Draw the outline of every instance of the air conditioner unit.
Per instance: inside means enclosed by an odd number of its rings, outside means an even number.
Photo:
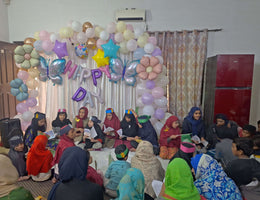
[[[128,21],[137,22],[141,22],[145,21],[145,10],[137,9],[133,8],[131,9],[125,8],[127,9],[117,10],[116,13],[116,21]]]

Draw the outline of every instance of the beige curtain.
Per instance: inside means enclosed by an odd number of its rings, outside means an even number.
[[[151,33],[156,37],[158,42],[158,46],[162,49],[162,55],[164,59],[164,64],[167,68],[167,75],[170,81],[167,90],[167,96],[169,103],[168,107],[170,112],[176,115],[182,121],[183,119],[188,113],[191,107],[196,106],[201,106],[202,83],[203,77],[203,73],[206,57],[207,48],[208,30],[199,31],[195,30],[194,31],[172,32],[155,32]]]

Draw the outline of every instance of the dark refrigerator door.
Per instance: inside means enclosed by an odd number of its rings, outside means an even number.
[[[239,126],[242,126],[246,124],[249,124],[250,104],[251,94],[251,89],[220,89],[216,88],[215,91],[215,101],[214,112],[214,116],[219,113],[222,113],[227,115],[229,119],[234,121],[238,123]]]
[[[216,83],[216,87],[250,87],[252,86],[252,82],[254,63],[254,55],[218,55],[217,58],[217,62]]]

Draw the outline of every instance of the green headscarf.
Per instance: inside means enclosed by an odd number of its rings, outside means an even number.
[[[193,179],[192,174],[190,168],[184,159],[179,158],[175,158],[172,162],[170,162],[168,166],[166,171],[165,182],[165,195],[163,195],[164,198],[168,200],[172,198],[167,198],[167,196],[179,200],[200,200],[201,198],[198,191],[193,182]]]

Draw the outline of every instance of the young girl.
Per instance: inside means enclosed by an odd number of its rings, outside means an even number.
[[[112,108],[108,108],[106,111],[106,117],[104,123],[103,130],[104,131],[104,129],[110,127],[114,129],[114,131],[108,132],[103,132],[105,133],[105,138],[104,147],[111,148],[113,148],[115,144],[115,140],[119,138],[117,131],[121,129],[120,125],[120,121],[117,116],[114,112]]]
[[[126,110],[125,113],[123,120],[120,123],[120,125],[122,129],[123,135],[124,137],[119,138],[123,140],[122,143],[126,145],[129,150],[133,150],[134,149],[130,142],[139,139],[138,134],[138,128],[139,128],[135,117],[132,111],[133,110]]]
[[[83,140],[85,141],[85,148],[88,149],[98,149],[102,148],[102,145],[104,141],[104,134],[100,127],[98,123],[102,123],[101,122],[96,116],[92,116],[88,122],[86,129],[89,129],[91,133],[92,132],[96,132],[95,133],[96,136],[93,137],[86,135],[83,136]]]
[[[180,135],[179,122],[178,118],[176,116],[172,116],[170,117],[169,117],[161,130],[160,135],[160,141],[159,139],[160,147],[160,157],[164,159],[170,159],[173,157],[180,147],[181,139]]]
[[[33,117],[31,124],[27,129],[25,132],[24,140],[26,145],[29,147],[31,147],[35,138],[36,138],[37,134],[38,131],[45,132],[46,130],[46,119],[45,114],[38,112],[37,111],[34,115],[34,119]]]
[[[192,107],[187,117],[185,118],[184,119],[182,126],[182,133],[184,134],[188,133],[192,133],[192,137],[193,136],[197,135],[202,141],[205,140],[205,132],[204,123],[202,119],[202,113],[200,109],[201,108],[196,107]]]
[[[52,127],[55,128],[61,128],[66,125],[71,124],[71,122],[68,118],[67,120],[67,116],[66,109],[59,109],[57,115],[56,119],[52,121]]]
[[[72,122],[73,129],[74,128],[76,128],[81,131],[80,132],[79,136],[77,136],[74,140],[75,142],[79,142],[82,141],[83,133],[84,133],[84,129],[87,125],[89,120],[88,115],[88,109],[85,107],[81,107],[79,110],[79,112],[77,116],[76,116]]]
[[[48,150],[46,149],[46,145],[48,140],[47,136],[43,135],[40,135],[36,137],[34,142],[30,150],[29,151],[27,158],[27,163],[26,161],[27,167],[28,175],[31,175],[33,180],[36,181],[44,181],[49,179],[51,175],[51,163],[53,159],[52,153]]]
[[[154,154],[153,147],[151,143],[147,141],[141,141],[138,146],[135,154],[131,160],[131,167],[140,169],[142,172],[144,176],[145,182],[145,195],[147,199],[155,198],[155,193],[152,187],[152,181],[154,180],[163,181],[165,173],[164,169],[163,169],[161,164],[157,157]]]

